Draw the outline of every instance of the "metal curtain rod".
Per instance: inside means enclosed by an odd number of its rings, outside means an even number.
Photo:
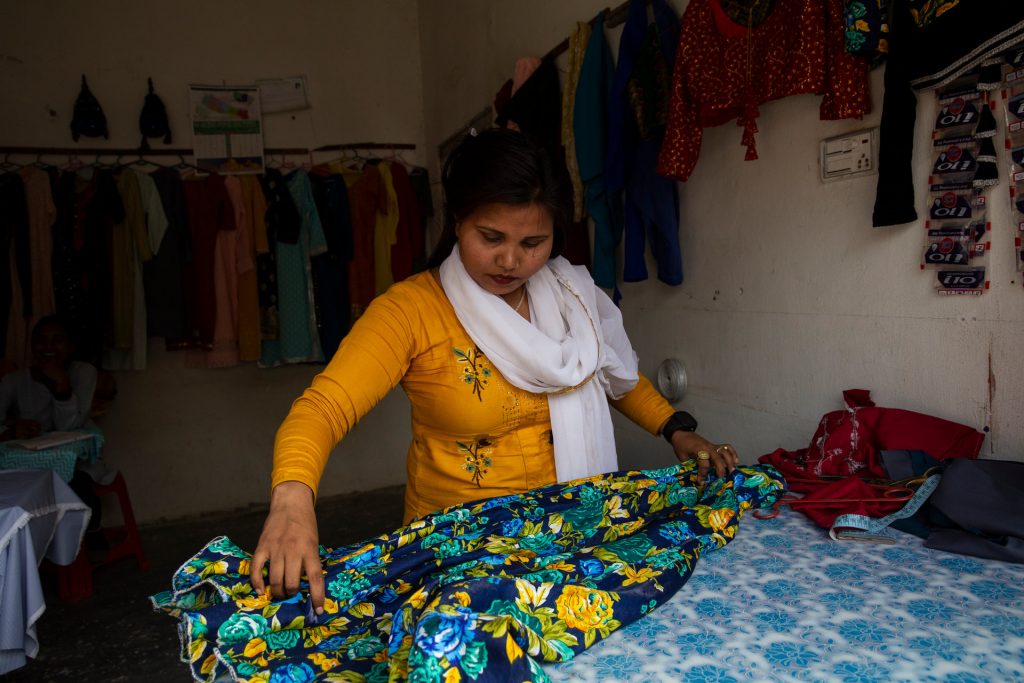
[[[0,146],[0,154],[39,155],[91,155],[114,156],[191,156],[195,152],[190,148],[157,148],[146,150],[135,148],[66,147]],[[417,145],[410,143],[391,143],[362,142],[326,145],[314,148],[265,148],[264,153],[270,155],[305,155],[310,153],[330,151],[372,149],[405,150],[415,150]]]

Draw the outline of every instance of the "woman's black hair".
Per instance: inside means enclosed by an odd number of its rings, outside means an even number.
[[[30,341],[34,342],[45,327],[50,326],[60,326],[68,336],[71,337],[71,331],[67,322],[63,317],[58,314],[52,314],[39,319],[33,327],[30,336]]]
[[[566,230],[572,215],[572,195],[564,165],[556,165],[547,150],[526,134],[509,129],[493,128],[465,137],[446,160],[442,173],[442,185],[444,193],[444,224],[442,233],[427,264],[429,268],[439,267],[456,244],[456,227],[460,220],[487,204],[527,205],[536,203],[549,211],[554,227],[551,257],[559,255],[564,248]]]

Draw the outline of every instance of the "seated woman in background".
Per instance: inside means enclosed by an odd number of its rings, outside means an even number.
[[[585,270],[559,257],[573,204],[567,185],[544,149],[522,133],[495,128],[466,138],[446,161],[442,179],[445,196],[445,227],[427,271],[408,278],[374,300],[341,344],[327,367],[295,403],[276,436],[270,510],[251,564],[251,583],[262,592],[266,562],[270,589],[277,596],[295,594],[303,574],[307,575],[313,604],[319,614],[325,599],[313,498],[330,452],[355,424],[393,388],[401,383],[412,405],[412,441],[407,456],[406,521],[457,504],[618,470],[609,403],[649,432],[666,436],[680,460],[696,459],[702,476],[713,466],[720,477],[738,465],[737,453],[727,445],[715,445],[695,433],[696,423],[687,413],[677,413],[637,370],[637,360],[616,307]]]
[[[0,380],[0,415],[4,416],[5,430],[0,438],[4,440],[32,438],[47,432],[77,430],[88,426],[94,428],[90,420],[90,413],[97,382],[97,369],[89,363],[72,360],[74,349],[67,327],[59,316],[49,316],[39,320],[32,330],[31,341],[32,362],[29,367],[10,372]],[[81,470],[77,470],[69,485],[82,500],[91,507],[92,514],[86,539],[90,548],[102,548],[104,543],[100,528],[101,505],[92,488],[93,477]]]
[[[72,360],[73,348],[67,329],[59,316],[49,316],[40,320],[33,329],[31,339],[32,365],[8,374],[0,381],[0,413],[5,416],[5,438],[32,438],[45,432],[74,430],[85,426],[88,421],[97,381],[97,369],[90,364]]]

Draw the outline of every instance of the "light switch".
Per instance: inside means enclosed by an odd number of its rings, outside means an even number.
[[[854,132],[823,140],[820,146],[820,171],[822,181],[830,181],[850,177],[875,173],[877,154],[877,127]]]

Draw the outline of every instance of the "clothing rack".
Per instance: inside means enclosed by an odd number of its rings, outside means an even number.
[[[606,28],[613,28],[625,23],[628,12],[629,0],[628,0],[612,9],[606,8],[602,10],[592,19],[588,22],[592,27],[598,16],[604,16],[604,23]],[[567,36],[563,41],[546,53],[543,59],[554,59],[567,51],[569,46],[569,39]]]
[[[592,27],[598,17],[604,16],[604,24],[606,28],[613,28],[625,23],[628,14],[629,0],[627,0],[614,8],[604,8],[588,22]],[[473,121],[477,121],[486,118],[493,109],[490,104],[479,113],[472,118],[470,123],[458,130],[443,141],[438,147],[442,150],[449,149],[454,146],[455,142],[463,137],[471,126]],[[567,37],[546,53],[542,60],[553,60],[567,51],[569,46],[569,38]]]
[[[111,156],[191,156],[195,152],[190,148],[154,148],[146,150],[138,148],[67,147],[1,146],[0,154],[73,156],[86,155]],[[321,152],[349,150],[415,150],[417,145],[410,143],[357,142],[325,145],[313,148],[296,147],[264,148],[263,152],[267,155],[305,155]]]

